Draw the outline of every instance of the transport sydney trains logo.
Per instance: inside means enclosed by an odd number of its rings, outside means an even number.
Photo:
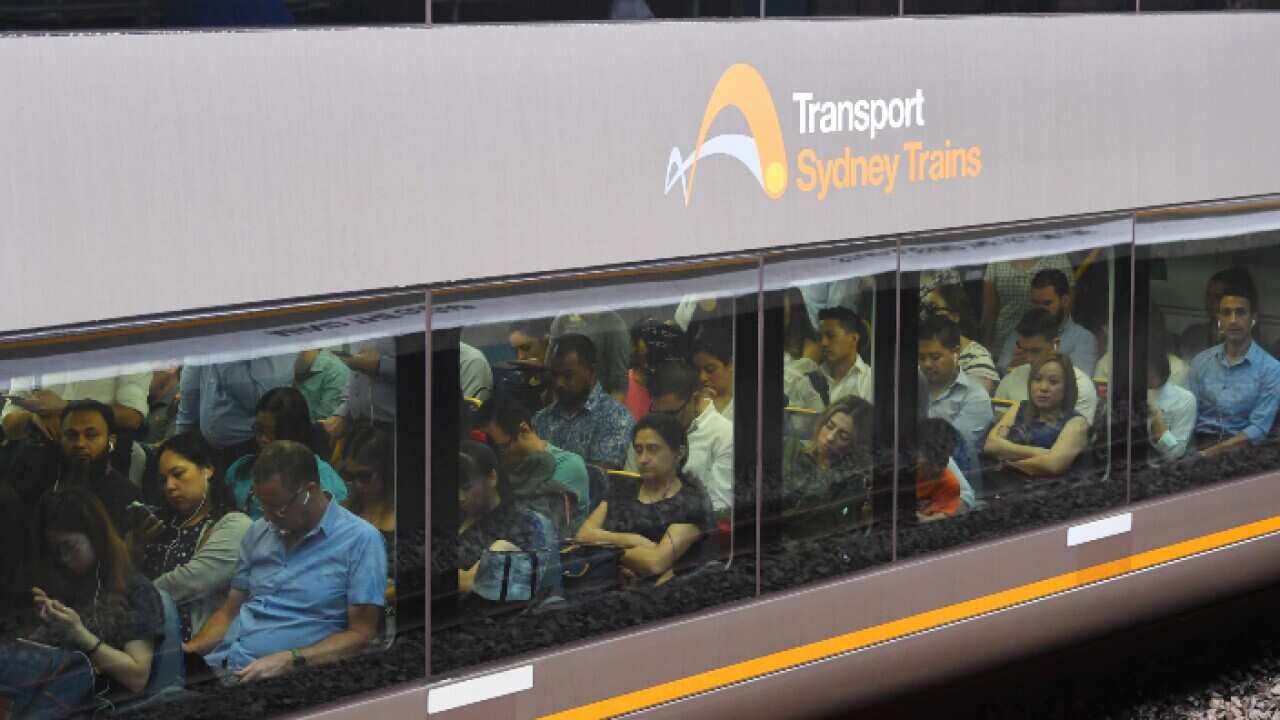
[[[800,148],[789,165],[779,113],[765,80],[753,66],[741,63],[730,66],[719,78],[704,109],[694,145],[687,155],[676,145],[668,156],[664,193],[669,195],[678,184],[686,206],[691,203],[700,161],[722,155],[735,160],[750,172],[767,198],[777,201],[792,187],[823,202],[836,191],[875,190],[890,195],[904,186],[974,179],[984,172],[982,147],[954,142],[949,138],[928,142],[919,138],[926,126],[926,96],[923,88],[888,97],[825,99],[810,91],[791,92],[791,116],[797,118]],[[717,120],[728,108],[735,108],[745,121],[750,134],[732,133],[710,134]],[[836,144],[841,137],[851,138],[841,146]]]

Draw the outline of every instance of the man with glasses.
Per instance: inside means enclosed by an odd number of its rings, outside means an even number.
[[[253,468],[254,493],[263,507],[264,517],[255,521],[241,543],[239,560],[226,601],[182,649],[201,656],[225,682],[245,682],[278,676],[290,671],[351,656],[366,648],[375,636],[385,600],[386,562],[382,537],[372,525],[340,506],[321,490],[313,452],[300,443],[279,440],[262,450]]]

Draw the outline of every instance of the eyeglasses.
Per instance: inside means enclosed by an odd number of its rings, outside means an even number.
[[[277,518],[284,518],[291,507],[297,503],[299,497],[305,492],[306,496],[300,504],[305,505],[309,502],[310,493],[303,488],[299,488],[293,495],[288,502],[279,508],[271,508],[259,498],[256,495],[253,489],[251,489],[246,499],[246,506],[251,505],[254,499],[257,499],[258,504],[262,507],[264,514]]]

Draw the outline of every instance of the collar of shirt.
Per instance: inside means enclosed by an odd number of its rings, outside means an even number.
[[[551,406],[551,410],[558,416],[562,418],[567,418],[576,417],[582,414],[591,414],[606,397],[601,384],[598,381],[592,388],[586,400],[578,411],[572,415],[568,414],[558,400]]]
[[[959,387],[963,391],[969,385],[969,381],[964,371],[957,369],[957,374],[941,393],[934,397],[930,388],[930,402],[937,402],[942,400],[950,395]]]
[[[313,535],[322,534],[329,537],[334,531],[335,525],[337,523],[338,503],[329,495],[329,503],[321,520],[317,526],[309,531],[303,538],[304,541]],[[325,493],[327,497],[329,493]]]
[[[1224,367],[1229,368],[1246,363],[1255,364],[1260,361],[1260,355],[1262,351],[1258,343],[1251,338],[1249,348],[1238,362],[1234,363],[1229,363],[1226,355],[1225,343],[1221,343],[1213,348],[1214,356],[1218,363]]]
[[[821,368],[823,373],[833,385],[838,384],[865,371],[869,370],[869,366],[863,361],[860,355],[855,355],[855,361],[845,375],[840,378],[836,378],[831,372],[831,367],[829,363],[822,363]]]

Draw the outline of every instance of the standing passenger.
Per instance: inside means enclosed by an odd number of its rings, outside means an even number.
[[[318,422],[333,415],[342,403],[351,374],[351,369],[329,350],[322,349],[299,352],[294,367],[294,385],[302,394],[307,402],[312,423]]]
[[[1002,349],[1013,334],[1020,319],[1031,307],[1027,294],[1027,289],[1032,278],[1040,271],[1046,269],[1057,269],[1069,277],[1074,271],[1066,255],[1054,254],[1039,257],[1023,258],[987,265],[984,275],[981,339],[988,348]]]
[[[295,355],[283,355],[199,366],[188,365],[183,367],[180,378],[180,404],[174,424],[175,433],[183,433],[198,429],[219,456],[219,467],[225,467],[256,449],[253,426],[255,410],[260,399],[271,389],[288,386],[293,383]]]
[[[1027,296],[1029,306],[1042,308],[1054,316],[1057,325],[1056,340],[1058,351],[1071,356],[1074,366],[1087,376],[1092,376],[1097,360],[1097,340],[1093,334],[1074,322],[1070,314],[1072,300],[1069,282],[1066,274],[1056,268],[1039,271],[1032,279]],[[999,361],[999,367],[1007,369],[1025,362],[1025,358],[1015,356],[1016,336],[1011,335],[1003,347]]]

